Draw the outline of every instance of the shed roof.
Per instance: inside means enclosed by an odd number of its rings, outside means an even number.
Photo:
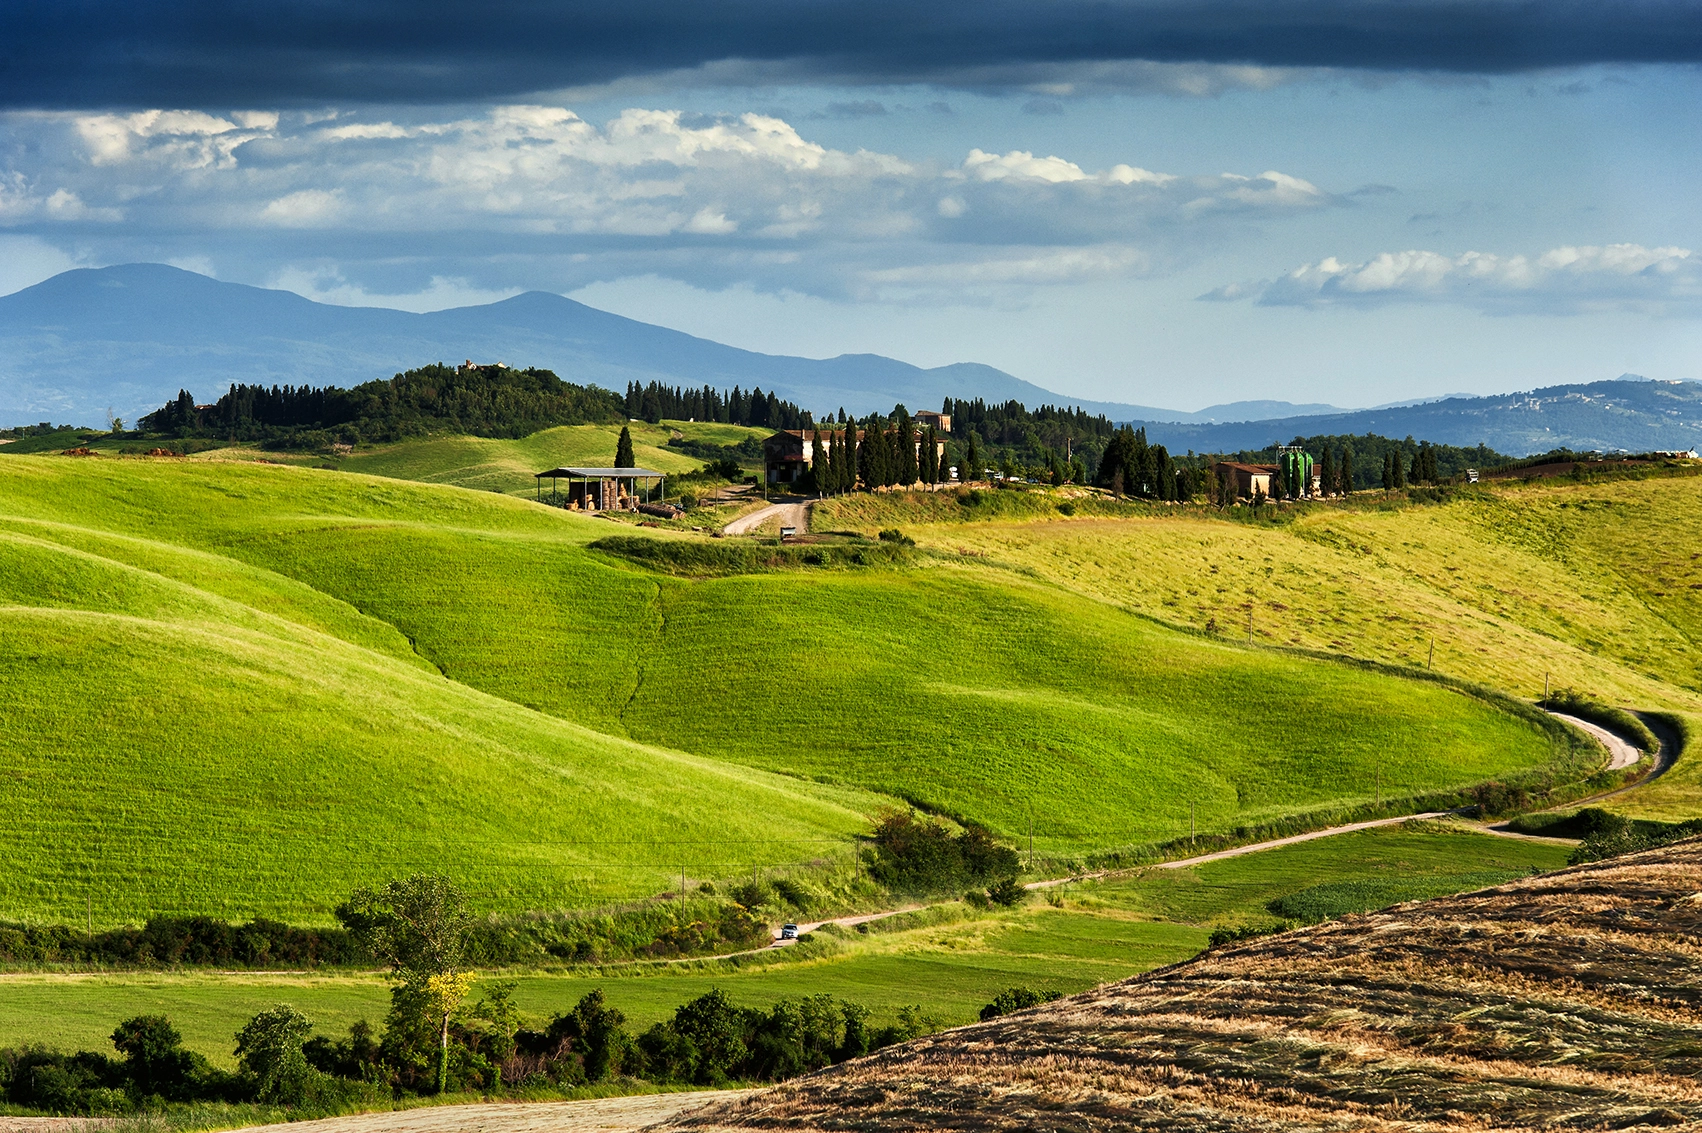
[[[665,474],[661,472],[644,468],[634,467],[617,468],[611,467],[561,467],[535,473],[535,478],[549,477],[554,478],[576,477],[581,478],[662,478]]]

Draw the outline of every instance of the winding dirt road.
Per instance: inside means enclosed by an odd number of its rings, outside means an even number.
[[[1633,766],[1643,757],[1640,749],[1619,735],[1596,723],[1573,715],[1550,710],[1549,714],[1574,726],[1592,736],[1606,747],[1610,755],[1608,770],[1619,770]]]
[[[774,504],[734,520],[724,526],[723,531],[725,535],[744,535],[753,533],[778,517],[778,527],[793,526],[801,533],[808,530],[810,504],[803,501],[788,501]]]

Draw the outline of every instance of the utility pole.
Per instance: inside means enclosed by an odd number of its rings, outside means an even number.
[[[1550,673],[1545,670],[1545,686],[1543,700],[1543,706],[1546,710],[1549,701],[1550,693]]]
[[[1376,804],[1379,810],[1381,806],[1381,769],[1379,763],[1376,769]]]
[[[1195,802],[1190,799],[1190,843],[1191,847],[1194,845],[1196,833],[1195,810]]]
[[[1248,635],[1247,640],[1250,645],[1253,640],[1253,609],[1251,603],[1249,603],[1248,610]]]
[[[1435,635],[1432,633],[1429,649],[1429,657],[1427,661],[1427,669],[1433,669],[1435,639]]]
[[[1033,838],[1033,817],[1031,808],[1029,818],[1028,851],[1028,863],[1029,871],[1032,872],[1034,863]]]

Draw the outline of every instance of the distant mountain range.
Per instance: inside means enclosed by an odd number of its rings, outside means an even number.
[[[549,367],[568,380],[622,391],[629,381],[724,388],[760,386],[813,411],[936,408],[946,396],[1076,406],[1118,420],[1145,423],[1151,436],[1178,450],[1225,451],[1259,447],[1300,434],[1376,431],[1523,453],[1564,445],[1581,448],[1688,447],[1702,442],[1702,386],[1618,381],[1491,398],[1452,398],[1432,403],[1353,411],[1322,404],[1240,401],[1189,412],[1065,397],[986,365],[967,362],[927,369],[877,355],[859,354],[819,360],[756,353],[605,312],[557,295],[535,291],[495,303],[422,314],[320,304],[291,293],[228,283],[162,264],[72,270],[0,300],[0,425],[42,421],[98,425],[108,409],[130,421],[184,389],[210,401],[232,382],[348,386],[434,361],[496,361]]]
[[[1702,447],[1702,383],[1652,380],[1628,377],[1585,384],[1560,385],[1525,392],[1483,397],[1460,396],[1415,404],[1223,424],[1197,424],[1154,421],[1145,423],[1149,438],[1175,451],[1226,452],[1261,448],[1305,436],[1376,433],[1397,439],[1407,437],[1466,447],[1484,444],[1504,454],[1525,455],[1563,447],[1581,451],[1688,449]]]

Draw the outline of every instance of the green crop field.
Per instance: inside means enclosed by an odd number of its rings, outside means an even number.
[[[0,575],[0,729],[17,738],[5,755],[8,812],[26,816],[0,831],[13,870],[0,879],[0,914],[71,917],[93,905],[107,922],[168,910],[320,917],[352,884],[431,865],[464,878],[486,909],[575,906],[656,892],[683,866],[692,877],[738,876],[754,865],[832,856],[884,806],[906,798],[988,825],[1045,853],[1075,853],[1185,833],[1190,803],[1203,831],[1371,799],[1379,777],[1385,795],[1453,788],[1543,765],[1564,752],[1541,726],[1442,685],[1175,632],[1095,598],[970,558],[921,558],[906,566],[771,573],[697,581],[651,574],[585,546],[611,525],[490,493],[301,468],[218,462],[24,456],[0,462],[0,524],[8,566]]]
[[[1274,923],[1267,902],[1313,885],[1321,878],[1361,884],[1422,884],[1436,895],[1484,884],[1487,876],[1510,876],[1563,865],[1567,847],[1491,836],[1432,823],[1362,832],[1176,870],[1148,870],[1132,877],[1073,885],[1059,892],[1060,908],[1034,900],[1022,910],[895,932],[840,933],[836,947],[817,958],[759,966],[697,963],[601,972],[504,976],[519,980],[516,1002],[532,1022],[567,1008],[596,986],[640,1028],[667,1016],[678,1003],[718,986],[742,1003],[766,1005],[783,996],[829,993],[863,1003],[888,1019],[901,1005],[918,1004],[945,1024],[966,1023],[997,992],[1013,985],[1071,992],[1186,958],[1200,949],[1213,925]],[[142,1012],[170,1014],[192,1047],[229,1066],[231,1035],[248,1017],[278,1001],[291,1002],[334,1035],[361,1017],[378,1022],[387,1008],[387,987],[377,976],[355,974],[19,973],[0,976],[0,1048],[36,1039],[67,1048],[102,1048],[116,1020]]]

